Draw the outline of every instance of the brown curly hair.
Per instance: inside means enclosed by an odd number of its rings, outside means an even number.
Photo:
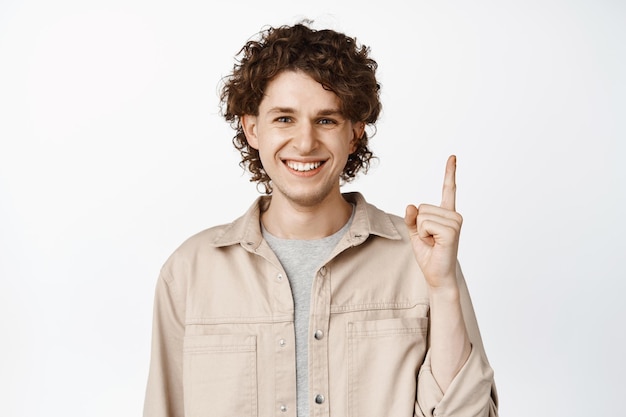
[[[258,151],[248,144],[241,123],[241,117],[246,114],[257,115],[267,84],[281,72],[287,70],[302,71],[339,97],[343,115],[354,122],[364,122],[373,127],[381,111],[379,94],[380,86],[375,77],[377,63],[369,57],[370,49],[363,45],[358,45],[356,39],[330,29],[316,30],[309,27],[309,22],[303,22],[290,26],[270,27],[260,32],[258,40],[249,40],[238,53],[232,73],[223,79],[220,98],[222,115],[236,131],[233,141],[234,146],[240,151],[242,159],[240,165],[252,173],[250,181],[259,183],[267,194],[272,193],[271,180],[264,169]],[[368,146],[368,135],[364,132],[357,142],[355,151],[350,155],[340,178],[345,182],[351,181],[360,170],[367,171],[374,156]]]

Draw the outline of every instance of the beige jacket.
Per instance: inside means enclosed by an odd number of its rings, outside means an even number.
[[[426,284],[414,257],[403,220],[383,212],[366,202],[359,193],[345,194],[347,200],[357,204],[352,226],[313,280],[310,320],[309,357],[310,416],[355,417],[464,416],[497,416],[497,402],[492,370],[487,360],[464,279],[459,268],[458,275],[464,316],[472,344],[470,357],[444,395],[431,374],[428,351],[429,301]],[[144,413],[144,417],[202,417],[296,416],[296,373],[293,299],[287,278],[278,260],[262,237],[260,229],[260,211],[269,201],[262,196],[244,215],[231,224],[208,229],[190,238],[175,251],[163,266],[156,288],[152,350]]]

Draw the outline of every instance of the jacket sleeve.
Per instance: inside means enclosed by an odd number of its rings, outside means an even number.
[[[498,401],[493,371],[487,359],[466,283],[461,270],[457,264],[457,277],[461,298],[462,311],[472,346],[470,354],[466,362],[454,379],[444,395],[440,389],[432,373],[430,363],[430,350],[427,354],[425,360],[418,373],[416,416],[435,417],[454,417],[458,416],[469,417],[498,417]]]
[[[145,398],[143,417],[183,417],[184,413],[182,374],[185,300],[184,291],[177,287],[167,270],[162,270],[157,283],[154,302],[153,323],[150,366]]]

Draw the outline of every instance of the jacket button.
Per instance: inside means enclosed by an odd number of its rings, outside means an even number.
[[[280,411],[282,412],[286,412],[287,410],[287,409],[286,405],[282,404],[281,406],[280,404]]]
[[[281,347],[285,347],[286,345],[286,341],[285,339],[281,339],[279,340],[279,344]]]
[[[314,338],[317,340],[321,340],[324,336],[324,332],[322,330],[318,329],[319,330],[316,330],[314,334]]]
[[[277,276],[277,278],[280,282],[281,280],[282,282],[283,276],[280,272]]]
[[[325,399],[325,397],[321,394],[317,394],[315,398],[315,402],[318,404],[320,404],[324,403]]]

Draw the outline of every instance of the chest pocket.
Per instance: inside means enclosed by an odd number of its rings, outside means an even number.
[[[232,334],[219,335],[204,335],[186,336],[184,342],[184,354],[183,361],[185,417],[192,417],[257,416],[257,388],[256,335]]]
[[[347,323],[348,353],[348,417],[413,416],[416,398],[417,372],[424,359],[427,347],[428,318],[401,318]]]

